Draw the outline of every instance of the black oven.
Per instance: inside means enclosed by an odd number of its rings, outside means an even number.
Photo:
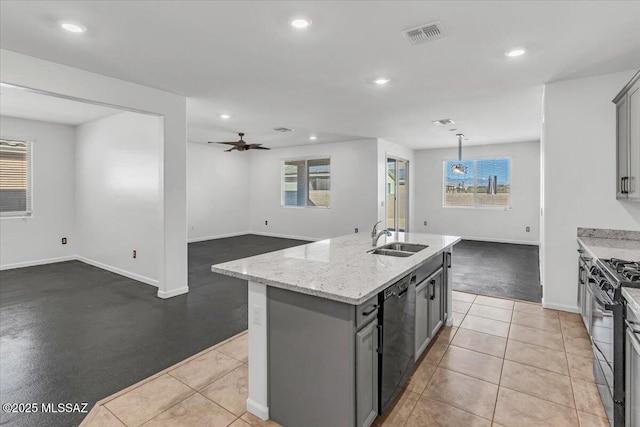
[[[593,362],[594,377],[608,418],[611,425],[617,427],[624,426],[624,305],[616,295],[619,291],[614,288],[602,271],[593,265],[588,273],[585,285],[590,307],[588,315],[588,329],[590,333],[594,355]]]
[[[593,364],[594,377],[608,418],[613,426],[614,404],[614,353],[613,349],[614,335],[614,314],[612,305],[612,301],[608,301],[608,297],[604,295],[593,280],[587,281],[587,295],[590,300],[591,310],[588,317],[590,323],[588,328],[591,332],[593,352],[594,353]]]

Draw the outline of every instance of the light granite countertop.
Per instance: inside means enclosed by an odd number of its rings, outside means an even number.
[[[585,250],[594,260],[616,258],[631,261],[640,261],[640,232],[636,231],[596,229],[579,228],[577,240]],[[623,286],[621,291],[623,296],[628,303],[628,307],[632,309],[636,315],[640,317],[640,289],[631,288],[627,288]]]
[[[581,244],[591,257],[595,259],[602,259],[617,258],[632,261],[640,261],[640,240],[630,240],[594,237],[578,237],[577,240]]]
[[[636,316],[640,318],[640,289],[622,287],[622,294],[627,302],[627,306],[633,311]]]
[[[380,238],[377,247],[392,242],[403,242],[425,244],[427,248],[408,257],[396,257],[372,254],[367,251],[372,249],[371,238],[367,232],[342,236],[247,258],[214,265],[210,268],[215,272],[276,287],[356,305],[364,302],[435,255],[440,254],[460,241],[461,237],[419,233],[398,233]]]

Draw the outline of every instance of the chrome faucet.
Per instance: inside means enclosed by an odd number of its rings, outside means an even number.
[[[378,232],[377,227],[382,221],[378,221],[373,227],[371,234],[372,242],[372,246],[376,246],[379,239],[382,235],[391,236],[393,236],[391,232],[385,229]]]

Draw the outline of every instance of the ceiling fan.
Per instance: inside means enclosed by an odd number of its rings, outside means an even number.
[[[270,148],[264,147],[260,144],[247,144],[243,139],[245,134],[241,132],[237,134],[241,137],[239,141],[227,142],[229,141],[221,142],[208,142],[211,143],[217,143],[221,144],[232,145],[230,149],[224,151],[229,152],[234,150],[241,151],[253,150],[257,149],[264,150],[270,150]]]

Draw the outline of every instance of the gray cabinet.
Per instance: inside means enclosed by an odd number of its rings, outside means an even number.
[[[356,405],[357,417],[356,419],[358,427],[369,427],[377,417],[378,411],[378,326],[377,320],[373,320],[359,331],[356,334]]]
[[[616,198],[640,201],[640,70],[613,100],[616,105],[616,156],[617,160],[616,169]]]
[[[429,306],[429,320],[430,336],[433,338],[443,324],[443,317],[444,313],[443,308],[443,301],[442,297],[444,294],[443,290],[444,284],[444,280],[443,270],[439,269],[434,277],[429,281],[430,293],[428,298]]]
[[[419,358],[435,335],[443,324],[446,318],[446,310],[447,305],[445,276],[441,258],[438,265],[427,266],[431,268],[435,267],[435,271],[433,271],[419,282],[416,288],[415,344],[415,360]]]
[[[423,281],[416,289],[416,315],[415,319],[416,323],[415,330],[415,339],[416,347],[415,360],[417,360],[430,342],[429,317],[429,313],[428,309],[429,305],[428,301],[429,293],[428,281]]]
[[[267,287],[268,330],[268,394],[270,418],[284,426],[325,427],[369,427],[376,418],[378,411],[378,359],[377,296],[357,306],[274,287]]]
[[[627,328],[626,335],[625,380],[625,427],[632,427],[640,425],[640,345],[639,334],[630,328]]]

